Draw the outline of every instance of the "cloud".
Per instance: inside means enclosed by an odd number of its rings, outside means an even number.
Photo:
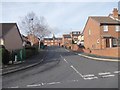
[[[20,19],[20,17],[24,17],[28,12],[34,11],[37,15],[38,17],[40,16],[44,16],[46,19],[51,28],[53,28],[53,33],[57,34],[58,35],[62,35],[64,33],[68,33],[72,30],[77,29],[82,31],[82,30],[84,27],[87,20],[88,16],[95,15],[99,16],[100,15],[107,15],[111,12],[114,7],[117,7],[117,3],[115,2],[110,3],[106,2],[101,2],[103,3],[97,2],[78,2],[58,2],[38,2],[40,3],[34,2],[5,2],[3,3],[2,4],[2,17],[1,15],[2,19],[1,22],[18,22]]]
[[[118,2],[120,0],[19,0],[21,1],[15,0],[2,0],[2,2]]]

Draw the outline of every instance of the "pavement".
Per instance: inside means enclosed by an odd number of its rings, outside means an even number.
[[[65,50],[68,52],[74,52],[80,56],[90,59],[96,60],[105,61],[116,62],[120,62],[120,58],[114,57],[104,56],[100,56],[92,54],[90,54],[82,52],[73,51],[68,49]]]
[[[4,75],[15,72],[29,68],[40,64],[43,62],[43,58],[45,57],[46,51],[47,50],[43,50],[39,51],[40,52],[36,55],[32,56],[29,58],[21,62],[22,61],[15,62],[14,64],[4,65],[2,68],[2,75]]]
[[[72,52],[63,48],[57,47],[49,47],[46,49],[47,53],[45,55],[44,59],[42,64],[37,65],[31,68],[24,69],[17,72],[6,74],[2,76],[2,81],[3,79],[2,86],[4,88],[112,88],[118,88],[119,86],[119,77],[120,75],[119,64],[120,66],[119,62],[99,61],[88,58],[78,55],[78,53]]]

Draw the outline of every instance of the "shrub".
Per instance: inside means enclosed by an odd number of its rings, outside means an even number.
[[[6,49],[4,48],[6,47],[2,47],[2,62],[5,66],[6,65],[9,63],[10,57],[10,52]]]
[[[38,47],[36,46],[28,46],[30,47],[25,47],[26,57],[27,58],[28,58],[38,53]]]
[[[0,48],[0,67],[2,64],[2,48]]]

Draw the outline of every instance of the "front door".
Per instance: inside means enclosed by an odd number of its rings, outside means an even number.
[[[110,42],[109,38],[106,38],[106,47],[110,47]]]

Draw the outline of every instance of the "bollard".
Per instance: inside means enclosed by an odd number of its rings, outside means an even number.
[[[15,62],[17,62],[17,55],[15,55]]]

